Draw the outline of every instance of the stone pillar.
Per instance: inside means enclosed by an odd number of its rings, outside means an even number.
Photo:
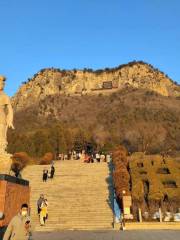
[[[30,190],[29,183],[28,181],[4,174],[0,174],[0,212],[4,215],[3,219],[0,220],[0,227],[3,227],[8,225],[10,221],[19,211],[23,203],[27,203],[29,206],[30,200]]]
[[[162,212],[160,207],[159,210],[160,222],[162,222]]]
[[[139,222],[142,222],[142,216],[141,209],[139,207],[138,210]]]
[[[125,216],[129,217],[131,214],[132,199],[132,197],[130,196],[123,196],[122,198],[123,208],[123,212]]]

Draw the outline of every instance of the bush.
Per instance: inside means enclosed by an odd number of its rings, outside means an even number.
[[[120,145],[121,146],[116,147],[113,152],[113,162],[115,166],[120,164],[120,165],[122,164],[127,167],[128,166],[128,162],[127,155],[128,154],[126,149],[125,147]]]
[[[131,182],[132,186],[131,189],[133,204],[133,213],[136,213],[137,207],[141,207],[141,210],[145,209],[149,212],[151,216],[161,206],[163,212],[168,211],[176,212],[180,201],[180,190],[178,186],[180,185],[179,174],[179,163],[174,160],[173,158],[169,157],[163,158],[163,156],[157,155],[146,155],[142,153],[135,153],[130,156],[129,166],[131,177]],[[141,162],[143,163],[142,167],[139,167]],[[147,181],[149,185],[147,189],[146,183]]]
[[[41,160],[40,158],[40,165],[47,165],[51,164],[54,158],[54,157],[53,153],[49,152],[45,154],[42,158]]]
[[[119,201],[122,199],[123,191],[127,192],[126,193],[126,194],[130,194],[129,187],[130,176],[127,168],[128,166],[127,151],[124,146],[119,146],[115,148],[113,152],[113,161],[115,169],[113,173],[113,178],[116,194]]]
[[[34,159],[30,158],[26,152],[17,152],[19,153],[14,153],[14,155],[12,157],[12,165],[11,167],[12,171],[16,173],[16,172],[20,172],[24,167],[30,164],[32,164],[33,160]]]

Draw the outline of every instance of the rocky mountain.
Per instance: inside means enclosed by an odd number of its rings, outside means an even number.
[[[93,71],[92,69],[76,70],[76,69],[67,71],[53,68],[47,69],[43,69],[36,74],[30,79],[21,86],[19,90],[12,99],[13,104],[15,111],[21,110],[30,106],[35,103],[40,101],[44,99],[48,96],[57,95],[76,96],[87,95],[110,94],[125,88],[128,86],[138,89],[142,89],[152,91],[164,96],[172,96],[176,97],[180,96],[180,87],[171,80],[168,76],[156,69],[151,65],[140,61],[135,63],[135,61],[124,65],[120,65],[119,67],[115,68],[100,70]]]
[[[139,151],[151,153],[158,153],[164,151],[180,151],[180,86],[176,84],[164,74],[150,65],[140,62],[133,62],[113,69],[108,69],[93,71],[89,69],[80,70],[65,71],[57,69],[46,69],[42,70],[26,83],[24,83],[17,93],[12,99],[13,106],[15,110],[15,131],[8,131],[9,152],[14,153],[14,152],[25,151],[31,155],[36,156],[41,156],[45,153],[50,151],[56,153],[61,152],[66,152],[70,149],[85,149],[89,144],[96,149],[107,151],[119,144],[123,144],[130,152]]]

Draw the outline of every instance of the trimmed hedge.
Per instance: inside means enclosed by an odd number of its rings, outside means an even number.
[[[127,150],[122,146],[119,146],[115,148],[113,152],[113,161],[114,167],[115,169],[113,173],[113,177],[116,194],[119,200],[123,199],[122,198],[123,192],[124,190],[128,196],[130,193],[130,189],[129,191],[130,185],[129,186],[130,176],[127,168],[128,168]]]

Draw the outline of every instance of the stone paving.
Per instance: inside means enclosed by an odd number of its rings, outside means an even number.
[[[35,233],[34,236],[33,240],[179,240],[180,238],[180,230],[174,230],[176,231],[168,230],[150,230],[152,231],[146,230],[139,230],[137,231],[64,231],[57,233]]]

